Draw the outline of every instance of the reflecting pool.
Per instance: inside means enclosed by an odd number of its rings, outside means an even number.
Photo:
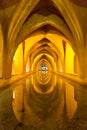
[[[8,88],[6,89],[0,90],[0,130],[87,130],[87,88],[78,84],[74,83],[59,77],[58,75],[54,73],[50,73],[47,71],[40,71],[30,76],[25,79],[19,81],[12,85],[8,86]]]

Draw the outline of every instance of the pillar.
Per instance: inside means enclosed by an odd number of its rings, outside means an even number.
[[[10,52],[10,49],[6,49],[4,46],[3,57],[3,70],[2,77],[7,79],[10,78],[11,78],[12,68],[12,56]]]
[[[80,71],[79,74],[82,79],[87,79],[87,47],[86,47],[82,49],[81,48],[78,58],[79,56],[79,67]]]
[[[75,53],[74,60],[74,72],[75,74],[79,74],[79,64],[77,55]]]
[[[2,77],[2,68],[3,62],[2,64],[3,58],[3,35],[1,27],[1,24],[0,26],[0,77]]]

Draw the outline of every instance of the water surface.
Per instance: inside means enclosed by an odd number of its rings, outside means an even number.
[[[46,71],[38,71],[40,72],[34,74],[30,76],[25,79],[19,81],[12,85],[8,86],[8,88],[1,90],[0,91],[0,130],[87,130],[87,89],[85,85],[85,87],[74,83],[59,77],[59,76],[54,73],[49,73]]]

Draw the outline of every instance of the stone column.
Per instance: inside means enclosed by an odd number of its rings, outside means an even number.
[[[74,60],[74,72],[75,74],[79,74],[79,64],[77,55],[75,53]]]
[[[82,79],[87,79],[87,48],[85,48],[80,52],[78,58],[79,56],[79,74]]]
[[[12,61],[10,57],[9,59],[9,56],[6,56],[6,58],[4,58],[3,63],[3,72],[2,77],[7,79],[10,78],[11,78],[12,65]]]
[[[2,78],[7,78],[5,79],[11,78],[12,68],[12,55],[10,51],[10,50],[9,46],[8,48],[4,47],[3,56],[3,67],[2,72],[3,70],[2,74]]]
[[[65,67],[66,68],[65,58],[66,60],[66,41],[62,40],[63,48],[64,52],[64,56],[63,69],[64,74],[66,71]]]
[[[23,73],[27,72],[26,71],[26,66],[24,57],[25,53],[25,42],[24,40],[22,44],[23,48]]]
[[[2,64],[3,56],[3,35],[1,27],[1,24],[0,26],[0,77],[2,77],[2,65],[3,63]]]

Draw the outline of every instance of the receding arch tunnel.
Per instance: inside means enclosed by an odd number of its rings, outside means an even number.
[[[51,29],[53,28],[50,26],[51,31],[50,29],[47,34],[44,34],[44,29],[43,31],[39,30],[36,33],[36,31],[29,36],[29,38],[22,42],[19,46],[19,47],[22,46],[22,52],[23,56],[21,55],[22,56],[24,61],[23,60],[22,62],[24,71],[26,71],[26,64],[29,69],[27,70],[35,71],[36,65],[39,61],[39,60],[43,60],[44,59],[43,56],[44,55],[47,61],[52,65],[52,69],[48,69],[51,70],[55,71],[54,72],[58,71],[59,72],[65,72],[65,68],[66,68],[66,72],[68,72],[69,69],[69,72],[70,73],[74,73],[74,62],[75,64],[74,59],[74,57],[75,53],[73,49],[72,48],[72,47],[67,39],[63,37],[56,33],[58,32]],[[72,59],[72,64],[70,69],[70,66],[68,70],[68,68],[67,65],[68,67],[69,61],[71,59]],[[68,58],[67,52],[68,53],[69,52],[71,53]],[[78,69],[77,71],[76,70],[77,74],[79,73]],[[45,31],[47,28],[48,27],[45,27]],[[16,63],[16,58],[15,61]],[[69,57],[70,57],[70,58],[69,60]],[[20,53],[20,50],[19,51]],[[14,56],[15,58],[15,55]],[[24,62],[24,65],[23,63]],[[14,67],[13,68],[14,70]]]
[[[22,0],[0,0],[0,130],[4,130],[8,129],[13,130],[51,130],[87,130],[87,88],[86,90],[87,82],[87,4],[86,0]]]
[[[61,70],[65,72],[66,72],[64,69],[66,65],[65,65],[64,58],[65,58],[66,50],[65,48],[70,48],[66,45],[70,45],[73,51],[70,51],[73,53],[71,57],[73,61],[74,53],[75,55],[75,61],[77,62],[71,61],[75,63],[76,65],[75,72],[82,78],[86,77],[87,73],[86,67],[85,66],[86,62],[85,57],[86,59],[86,54],[85,52],[83,56],[84,47],[86,43],[83,43],[86,41],[83,35],[85,31],[82,29],[83,23],[84,20],[85,22],[85,14],[83,19],[81,22],[79,17],[78,12],[73,3],[76,3],[73,1],[74,2],[69,1],[62,3],[62,1],[52,0],[45,1],[41,0],[36,0],[34,3],[33,0],[29,1],[26,0],[22,2],[18,2],[17,6],[16,3],[17,1],[9,3],[10,0],[9,0],[5,3],[6,2],[1,2],[0,9],[4,9],[6,14],[6,18],[5,17],[1,11],[1,15],[2,18],[1,23],[1,37],[2,41],[1,48],[2,48],[1,55],[1,70],[2,70],[0,75],[4,78],[9,78],[13,75],[12,68],[14,56],[16,51],[20,44],[20,47],[22,42],[23,46],[22,60],[20,57],[20,59],[22,63],[20,72],[22,72],[22,67],[24,72],[26,67],[26,61],[27,63],[27,70],[29,70],[27,58],[28,53],[31,47],[36,46],[36,43],[40,42],[42,39],[46,39],[56,47],[58,51],[58,61],[61,66]],[[7,18],[8,23],[3,22]],[[11,12],[7,15],[6,11],[7,11]],[[84,5],[84,2],[81,2],[82,5]],[[84,9],[83,10],[83,12],[87,12]],[[83,28],[85,28],[85,23]],[[77,8],[79,8],[82,6],[80,5],[81,6]],[[81,17],[83,17],[82,14]],[[68,61],[69,60],[65,60],[66,61]],[[8,6],[8,11],[7,9]],[[3,54],[3,59],[2,57]],[[85,58],[82,57],[84,56]]]

